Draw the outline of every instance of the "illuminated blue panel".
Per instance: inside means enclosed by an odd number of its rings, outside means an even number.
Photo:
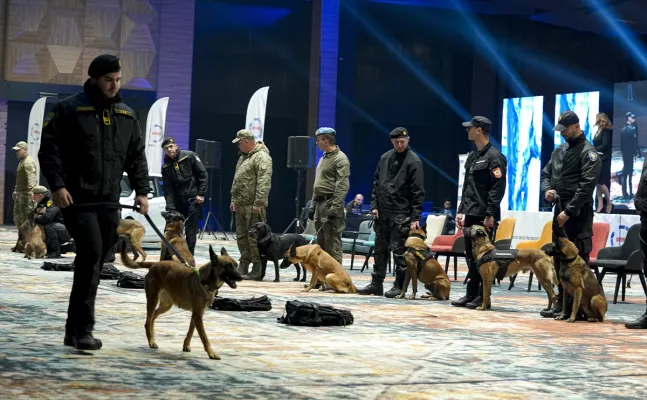
[[[526,211],[538,211],[540,192],[541,164],[543,96],[504,99],[503,108],[501,150],[508,162],[506,193],[501,203],[501,210]]]
[[[599,102],[600,94],[597,92],[588,92],[564,94],[560,94],[556,95],[555,110],[555,123],[556,125],[560,114],[567,110],[574,111],[578,116],[580,120],[580,126],[583,131],[586,138],[591,142],[594,134],[596,116],[599,112]],[[555,148],[564,143],[564,140],[559,132],[554,132],[554,138]]]

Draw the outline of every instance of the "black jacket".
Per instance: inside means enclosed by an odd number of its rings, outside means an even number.
[[[645,158],[643,165],[638,187],[634,199],[634,204],[636,209],[639,214],[647,216],[647,203],[645,202],[647,199],[647,158]]]
[[[371,209],[376,209],[381,213],[390,213],[405,214],[411,217],[413,222],[420,220],[425,196],[423,165],[417,154],[408,148],[402,153],[398,153],[393,149],[383,154],[379,161],[375,172],[372,192]]]
[[[640,156],[640,150],[638,146],[637,133],[637,126],[628,124],[622,130],[620,136],[620,146],[623,157],[629,157],[633,158],[633,155]]]
[[[45,207],[45,213],[41,215],[37,214],[35,218],[35,223],[42,225],[47,225],[56,222],[60,223],[64,223],[63,216],[58,207],[54,206],[53,203],[50,190],[48,191],[40,202],[36,205],[36,209],[43,207]]]
[[[120,195],[120,183],[124,171],[128,173],[131,184],[137,195],[145,195],[150,192],[144,141],[134,111],[123,103],[119,95],[108,100],[87,80],[84,86],[84,90],[59,102],[44,120],[39,156],[40,166],[52,192],[64,187],[69,191],[74,203],[101,202],[118,202]]]
[[[593,202],[592,195],[597,183],[601,168],[601,162],[596,149],[582,134],[570,143],[564,143],[554,150],[548,163],[542,171],[541,184],[542,194],[551,189],[555,190],[560,197],[566,213],[569,217],[577,217],[584,206],[591,207]]]
[[[491,216],[500,221],[500,204],[506,191],[507,173],[507,159],[489,142],[483,149],[474,151],[469,154],[465,164],[465,179],[462,190],[461,202],[456,213],[467,215],[481,217]]]
[[[204,166],[195,152],[185,150],[181,150],[177,152],[175,160],[165,156],[162,172],[166,205],[166,210],[177,210],[178,205],[188,203],[190,199],[199,196],[206,197],[208,175]]]
[[[594,135],[593,144],[598,152],[601,161],[605,161],[611,159],[612,145],[612,129],[605,129],[598,135]]]

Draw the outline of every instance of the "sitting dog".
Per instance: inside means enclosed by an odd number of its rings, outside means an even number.
[[[351,279],[347,271],[331,256],[327,252],[323,251],[319,245],[307,245],[298,247],[293,243],[283,257],[291,263],[299,263],[312,274],[310,284],[301,291],[308,292],[314,288],[318,280],[321,284],[320,290],[324,290],[326,283],[334,292],[341,293],[356,293],[356,288]]]
[[[474,225],[469,230],[469,234],[472,241],[472,252],[483,282],[483,304],[476,309],[485,310],[490,308],[491,289],[494,278],[501,279],[516,274],[520,271],[525,272],[529,270],[533,272],[548,295],[548,305],[547,310],[551,308],[556,297],[552,286],[558,284],[558,279],[551,258],[542,251],[533,249],[511,250],[495,250],[495,246],[491,243],[487,232],[483,226]]]
[[[145,229],[141,223],[133,219],[121,219],[118,228],[118,232],[119,236],[125,238],[132,249],[134,257],[133,260],[136,261],[141,253],[142,256],[142,261],[145,261],[147,256],[146,252],[142,249],[142,239],[145,233]]]
[[[31,231],[28,242],[26,244],[24,250],[24,257],[29,259],[36,258],[36,259],[45,257],[47,253],[46,238],[44,229],[41,225],[35,224]]]
[[[429,288],[431,295],[424,297],[430,300],[448,300],[451,287],[449,278],[444,270],[424,242],[426,235],[422,229],[418,228],[414,231],[411,231],[405,243],[405,247],[408,249],[404,256],[405,264],[407,269],[401,293],[397,298],[404,298],[410,282],[412,280],[412,295],[407,299],[411,300],[416,299],[418,279],[424,283],[426,288]]]
[[[572,298],[573,303],[571,313],[567,320],[569,322],[575,322],[578,314],[581,310],[589,322],[603,322],[607,311],[608,305],[603,289],[588,265],[579,255],[579,251],[575,245],[565,237],[560,237],[553,244],[554,248],[546,253],[555,256],[561,260],[561,266],[559,274],[559,279],[564,289],[563,304],[562,313],[554,319],[562,320],[566,319],[567,307]]]
[[[215,295],[220,287],[225,283],[233,289],[237,287],[236,282],[243,279],[237,268],[237,262],[232,259],[222,247],[221,256],[216,255],[211,246],[209,247],[210,261],[198,269],[193,269],[175,261],[145,262],[135,262],[131,260],[126,252],[126,246],[122,246],[121,256],[125,266],[129,268],[145,268],[150,269],[145,277],[145,289],[147,301],[147,316],[145,328],[150,348],[158,348],[155,340],[154,323],[157,317],[171,309],[173,305],[185,310],[192,312],[190,327],[184,342],[183,351],[190,352],[190,343],[194,330],[197,329],[205,349],[211,359],[221,359],[213,350],[205,330],[203,322],[203,315],[206,309],[213,301]]]
[[[195,267],[195,260],[188,247],[188,245],[184,237],[184,223],[185,219],[183,215],[176,211],[161,212],[166,221],[164,236],[167,240],[180,254],[189,266]],[[169,260],[180,261],[176,256],[171,254],[171,251],[167,249],[166,245],[162,242],[162,247],[160,255],[160,261]]]
[[[304,236],[297,234],[289,234],[279,235],[272,233],[269,225],[263,222],[257,222],[251,228],[249,232],[250,237],[256,240],[261,258],[261,281],[266,273],[267,261],[273,261],[275,268],[275,277],[274,282],[279,282],[279,259],[283,256],[293,243],[297,246],[307,245],[307,241]],[[298,263],[294,263],[298,275],[293,281],[299,281],[301,269],[303,268],[303,277],[300,282],[305,282],[306,278],[306,270]],[[280,267],[283,270],[293,264],[289,262],[281,262]]]
[[[29,213],[25,221],[20,225],[18,232],[18,239],[15,246],[11,248],[11,252],[17,252],[21,253],[25,251],[25,246],[29,240],[33,228],[35,224],[35,218],[36,214],[35,211]]]

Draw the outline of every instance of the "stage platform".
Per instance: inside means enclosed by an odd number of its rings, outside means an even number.
[[[182,343],[189,325],[189,313],[175,308],[160,318],[156,325],[158,350],[148,349],[145,333],[145,296],[142,290],[117,289],[114,281],[102,281],[98,292],[96,336],[104,341],[103,350],[83,353],[62,344],[72,273],[42,271],[43,260],[27,260],[9,250],[15,240],[16,230],[6,227],[0,231],[0,398],[60,398],[123,399],[144,398],[291,399],[622,399],[647,399],[647,331],[626,330],[622,324],[644,313],[645,299],[636,276],[625,303],[609,304],[608,322],[597,324],[582,322],[572,324],[541,318],[538,313],[547,303],[544,291],[527,292],[527,274],[519,277],[513,290],[507,291],[508,279],[493,289],[493,310],[486,312],[451,307],[449,302],[414,301],[312,292],[302,294],[303,283],[293,282],[294,268],[284,270],[281,283],[273,283],[274,271],[270,267],[265,282],[240,282],[238,289],[222,288],[220,296],[242,298],[268,294],[274,306],[270,312],[205,312],[205,326],[215,351],[223,358],[219,361],[209,359],[195,333],[190,354],[182,352]],[[322,328],[296,327],[276,323],[288,299],[321,302],[351,309],[356,323],[346,327]],[[208,244],[226,248],[233,256],[239,255],[235,243],[215,240],[200,240],[196,251],[199,263],[208,260]],[[465,264],[459,266],[459,281],[452,281],[452,300],[464,295]],[[351,271],[356,286],[364,286],[370,279],[370,272]],[[615,276],[605,280],[606,298],[612,298]],[[159,254],[151,250],[148,260],[154,260]]]

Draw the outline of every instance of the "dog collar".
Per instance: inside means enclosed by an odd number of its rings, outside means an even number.
[[[271,237],[271,232],[270,232],[263,238],[257,241],[258,244],[263,244],[267,242]]]
[[[422,235],[417,233],[413,233],[408,236],[410,237],[416,237],[421,239],[423,240],[427,239]]]
[[[575,255],[577,256],[568,259],[564,258],[560,260],[564,262],[568,264],[569,264],[576,260],[577,259],[579,255]]]

